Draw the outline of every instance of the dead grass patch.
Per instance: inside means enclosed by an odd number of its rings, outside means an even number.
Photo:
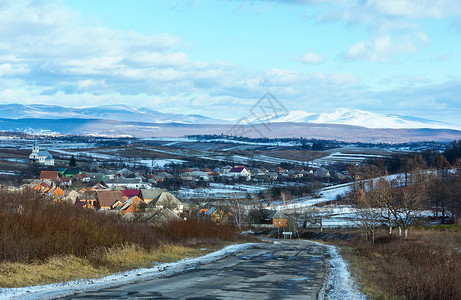
[[[411,231],[410,240],[404,240],[396,236],[390,236],[384,231],[378,233],[376,244],[372,244],[361,239],[357,238],[347,241],[333,242],[342,248],[341,252],[344,258],[349,261],[352,274],[357,278],[362,291],[371,299],[461,299],[461,241],[461,233],[454,231],[438,231],[421,229]]]
[[[72,255],[57,257],[52,257],[43,262],[37,261],[32,263],[8,262],[0,263],[0,287],[21,287],[35,285],[40,285],[73,280],[103,277],[114,273],[144,267],[151,267],[158,263],[172,262],[181,260],[187,258],[197,257],[213,251],[208,248],[207,249],[172,245],[164,245],[156,249],[151,250],[147,250],[132,244],[133,245],[117,246],[105,250],[103,255],[97,258],[99,263],[95,265],[93,260],[79,258]],[[210,245],[211,249],[215,248]]]

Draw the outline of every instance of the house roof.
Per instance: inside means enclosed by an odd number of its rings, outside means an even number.
[[[44,150],[40,150],[38,153],[39,156],[42,156],[51,157],[51,155],[48,151]]]
[[[139,196],[141,191],[142,190],[134,189],[129,189],[127,190],[123,190],[122,193],[123,191],[123,196],[130,198],[135,196]]]
[[[159,206],[163,206],[171,204],[178,205],[183,205],[183,203],[175,197],[175,196],[168,192],[163,192],[157,197],[153,199],[148,205],[151,207]]]
[[[140,178],[116,178],[114,179],[107,179],[103,181],[107,184],[131,184],[142,183],[142,179]]]
[[[41,171],[40,175],[40,179],[47,179],[58,178],[59,174],[58,176],[58,171]]]
[[[233,168],[228,172],[233,173],[241,173],[245,168],[248,172],[249,170],[249,169],[243,166],[237,166]]]
[[[159,224],[167,223],[168,222],[174,220],[180,220],[180,216],[179,218],[174,212],[167,208],[163,208],[163,209],[156,212],[147,220],[148,223]]]
[[[118,201],[123,202],[123,195],[121,191],[109,191],[103,190],[105,191],[97,191],[97,196],[100,206],[111,206]]]
[[[82,172],[78,169],[67,169],[64,171],[64,175],[76,175],[81,173]]]
[[[284,213],[280,211],[278,211],[274,214],[273,219],[288,219],[289,217]]]
[[[141,195],[144,200],[151,200],[156,198],[160,196],[160,194],[167,191],[166,189],[141,189]]]
[[[216,211],[216,207],[212,207],[206,211],[205,214],[206,215],[211,215]]]

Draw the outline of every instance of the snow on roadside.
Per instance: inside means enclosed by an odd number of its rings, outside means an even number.
[[[343,299],[366,299],[366,296],[358,290],[352,277],[347,267],[347,262],[343,260],[338,251],[337,247],[330,245],[326,245],[312,241],[309,242],[326,247],[328,254],[332,257],[329,259],[330,267],[327,271],[327,279],[323,281],[323,285],[319,293],[318,299],[338,300]]]
[[[170,276],[194,267],[199,264],[206,264],[224,257],[230,254],[247,248],[255,244],[253,243],[246,243],[244,244],[237,244],[228,246],[222,249],[197,258],[188,258],[177,262],[169,263],[163,263],[150,268],[143,268],[115,274],[101,278],[76,280],[67,282],[38,286],[33,286],[21,288],[0,288],[0,299],[47,299],[66,296],[78,293],[95,290],[121,285],[128,284],[139,281],[143,281],[161,277]]]

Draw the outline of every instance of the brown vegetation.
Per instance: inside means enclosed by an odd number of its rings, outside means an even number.
[[[37,260],[44,260],[52,256],[61,255],[74,255],[78,257],[88,257],[95,251],[116,245],[129,244],[135,244],[147,249],[158,246],[161,242],[160,235],[150,227],[139,224],[119,222],[113,216],[97,214],[93,211],[64,204],[54,203],[32,190],[28,190],[21,193],[14,193],[0,192],[0,261],[21,262],[31,262]]]
[[[346,242],[342,241],[338,243],[345,249],[343,254],[351,263],[352,269],[357,276],[362,290],[372,299],[432,299],[461,299],[461,241],[461,233],[458,226],[450,226],[442,227],[443,231],[439,231],[424,229],[413,230],[410,240],[401,239],[394,235],[390,235],[383,230],[377,231],[376,243],[372,244],[363,239],[356,238]]]

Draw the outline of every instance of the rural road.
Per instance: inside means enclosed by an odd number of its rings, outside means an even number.
[[[329,255],[323,246],[298,240],[281,240],[272,244],[266,243],[256,244],[246,249],[236,252],[216,261],[206,264],[202,264],[180,273],[171,276],[114,287],[68,296],[62,299],[204,299],[317,299],[321,291],[328,264]]]

